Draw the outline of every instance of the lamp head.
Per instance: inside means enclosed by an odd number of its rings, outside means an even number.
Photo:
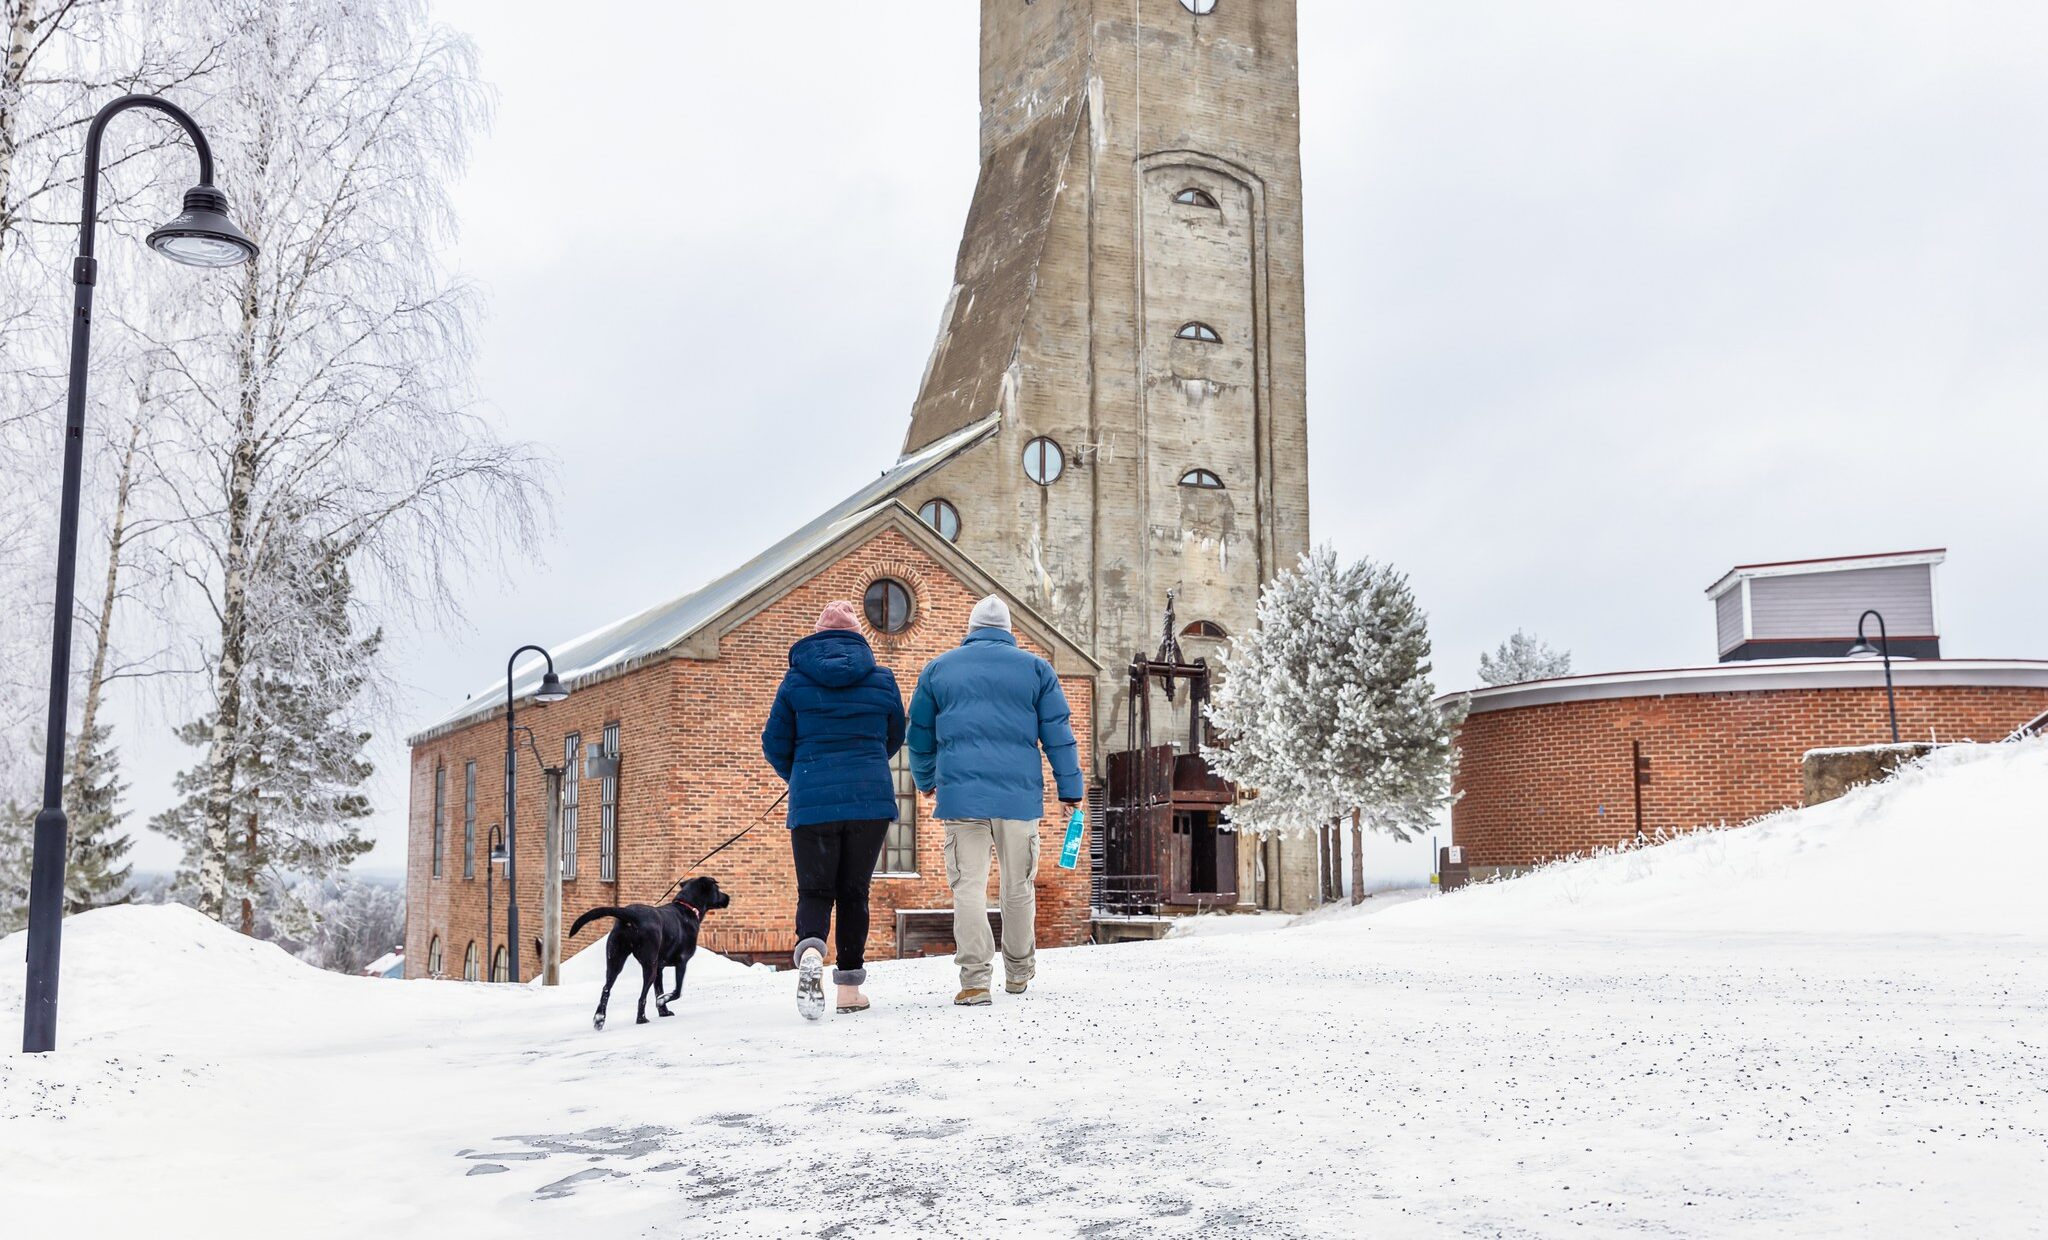
[[[188,190],[184,195],[182,211],[177,217],[149,234],[147,244],[159,253],[184,265],[209,268],[231,267],[249,261],[257,255],[259,247],[228,217],[226,196],[212,185],[201,185]]]
[[[535,694],[536,702],[546,704],[558,702],[569,697],[569,690],[559,679],[556,673],[551,670],[546,672]]]
[[[1876,659],[1882,657],[1882,652],[1867,641],[1860,640],[1847,651],[1847,658],[1862,660]]]

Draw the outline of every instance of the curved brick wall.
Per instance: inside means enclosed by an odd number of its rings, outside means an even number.
[[[1651,764],[1650,781],[1642,790],[1644,830],[1681,830],[1712,823],[1737,823],[1801,801],[1801,756],[1811,748],[1884,742],[1890,739],[1882,685],[1813,687],[1718,692],[1665,689],[1664,695],[1616,684],[1614,696],[1546,702],[1542,691],[1525,686],[1478,695],[1460,733],[1459,800],[1453,810],[1453,838],[1476,867],[1524,867],[1571,853],[1611,846],[1635,835],[1630,742],[1639,741]],[[2048,665],[2040,665],[2039,684],[1899,684],[1897,692],[1900,732],[1904,740],[1996,741],[2048,707]],[[1540,699],[1530,705],[1509,705],[1518,699]]]

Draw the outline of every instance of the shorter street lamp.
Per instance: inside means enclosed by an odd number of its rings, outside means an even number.
[[[517,884],[516,787],[516,731],[514,689],[514,665],[521,654],[538,652],[546,662],[546,670],[534,695],[536,703],[548,704],[564,700],[570,693],[556,675],[551,654],[542,646],[528,644],[514,651],[507,662],[504,829],[508,891],[508,981],[520,981],[520,935]]]
[[[501,828],[494,824],[489,829],[487,835],[486,891],[487,895],[486,940],[486,978],[495,982],[494,921],[494,901],[493,880],[496,867],[504,863],[506,854]]]
[[[1857,643],[1848,651],[1848,657],[1854,659],[1882,658],[1883,664],[1892,744],[1900,742],[1887,632],[1883,617],[1876,609],[1869,609],[1862,613],[1858,622]],[[1864,633],[1866,622],[1873,617],[1877,619],[1879,630],[1878,646],[1873,647]]]

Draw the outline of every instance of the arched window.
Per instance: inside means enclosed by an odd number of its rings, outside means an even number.
[[[1064,468],[1064,453],[1057,441],[1047,437],[1038,437],[1030,441],[1025,447],[1023,460],[1025,472],[1030,480],[1040,485],[1049,485],[1060,477]]]
[[[438,977],[442,975],[444,962],[442,942],[440,936],[434,935],[430,941],[427,962],[427,973],[429,977]]]
[[[1179,485],[1187,487],[1206,489],[1223,489],[1224,485],[1218,475],[1208,469],[1195,469],[1187,472],[1179,479]]]
[[[1180,0],[1183,7],[1190,12],[1199,16],[1211,14],[1216,9],[1218,0]]]
[[[949,542],[957,542],[960,530],[960,517],[957,509],[950,501],[935,498],[927,501],[919,508],[919,516],[932,528]]]
[[[1220,208],[1217,200],[1206,191],[1195,187],[1181,189],[1172,199],[1175,204],[1214,210]]]
[[[891,578],[878,578],[867,587],[863,601],[865,616],[870,626],[878,632],[893,635],[905,631],[911,624],[913,617],[914,599],[908,587],[901,582]]]
[[[1220,336],[1214,328],[1205,323],[1197,321],[1190,321],[1182,326],[1176,334],[1179,339],[1209,343],[1220,343]]]
[[[491,966],[490,982],[501,983],[509,981],[509,959],[505,945],[500,945],[495,950]]]
[[[466,949],[463,970],[463,980],[468,981],[477,981],[481,979],[481,973],[480,954],[476,943],[471,940]]]
[[[1196,620],[1185,626],[1181,633],[1182,637],[1203,638],[1221,640],[1227,639],[1227,632],[1219,625],[1209,620]]]

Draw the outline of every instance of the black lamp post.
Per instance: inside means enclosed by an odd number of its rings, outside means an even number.
[[[1898,744],[1900,740],[1886,626],[1882,615],[1873,608],[1862,613],[1858,622],[1858,640],[1848,653],[1848,657],[1857,659],[1882,658],[1883,664],[1892,744]],[[1865,635],[1865,624],[1872,616],[1877,619],[1880,631],[1878,647],[1873,647]]]
[[[506,854],[501,828],[494,824],[487,832],[487,855],[486,878],[487,907],[486,928],[486,980],[496,980],[492,975],[495,971],[494,933],[494,904],[493,881],[496,866],[505,862]]]
[[[25,1054],[54,1050],[68,821],[62,803],[68,700],[68,682],[92,302],[97,270],[94,248],[101,141],[106,124],[117,114],[136,107],[156,109],[178,123],[191,138],[199,163],[198,184],[185,193],[182,213],[146,238],[150,248],[180,264],[203,267],[230,267],[253,259],[259,249],[226,215],[226,197],[214,186],[211,150],[196,122],[181,108],[157,96],[136,94],[112,100],[93,117],[86,134],[78,253],[73,265],[74,300],[50,677],[43,804],[35,822],[30,894],[23,1044]]]
[[[516,755],[513,665],[521,654],[531,651],[539,653],[546,661],[546,670],[534,696],[536,703],[547,704],[560,701],[568,697],[568,690],[557,678],[550,653],[542,647],[529,644],[515,650],[508,659],[507,667],[505,773],[505,841],[508,890],[508,980],[517,983],[520,979],[520,948],[519,909],[516,880],[517,870],[515,760]]]

